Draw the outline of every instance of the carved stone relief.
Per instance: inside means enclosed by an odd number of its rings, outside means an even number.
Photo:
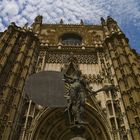
[[[102,83],[104,78],[100,75],[99,74],[95,75],[96,74],[90,75],[92,74],[86,75],[87,74],[84,75],[86,79],[89,83],[98,83],[96,84]]]
[[[69,59],[69,54],[59,54],[51,53],[53,54],[48,54],[46,58],[46,62],[49,63],[67,63],[68,57]],[[86,55],[82,54],[84,55],[73,55],[77,58],[78,62],[78,63],[85,64],[97,64],[98,62],[97,55],[96,54],[90,55],[91,54]]]

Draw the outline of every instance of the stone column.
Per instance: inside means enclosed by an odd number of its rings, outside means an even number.
[[[36,61],[34,57],[37,56],[33,53],[37,53],[36,50],[38,46],[38,39],[34,36],[32,32],[27,32],[29,31],[23,32],[22,30],[18,29],[16,29],[12,38],[11,39],[12,41],[10,42],[11,46],[7,47],[3,53],[3,54],[6,53],[8,57],[9,56],[12,49],[8,47],[14,46],[15,40],[24,37],[26,38],[21,40],[21,42],[15,45],[18,49],[14,49],[13,58],[11,63],[13,63],[10,68],[11,69],[10,73],[7,77],[6,83],[4,83],[3,94],[2,98],[2,102],[0,105],[0,111],[1,115],[0,120],[1,121],[0,128],[0,136],[1,140],[10,140],[14,139],[13,132],[13,130],[17,127],[15,123],[17,121],[19,114],[18,115],[19,108],[21,108],[23,98],[23,94],[22,93],[26,78],[32,71],[33,65],[34,62],[32,60]],[[18,38],[17,37],[17,35],[20,35],[20,37]],[[6,64],[6,59],[5,62]]]

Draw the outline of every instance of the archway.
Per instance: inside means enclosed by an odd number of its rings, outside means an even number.
[[[108,124],[107,123],[102,116],[98,113],[96,109],[91,106],[87,104],[86,107],[86,109],[84,117],[88,124],[82,125],[80,132],[76,132],[77,130],[73,127],[75,126],[70,125],[68,120],[63,108],[60,109],[56,108],[52,109],[48,108],[43,111],[33,123],[31,127],[32,127],[32,132],[28,138],[31,140],[80,140],[80,138],[84,140],[110,140],[110,136]]]

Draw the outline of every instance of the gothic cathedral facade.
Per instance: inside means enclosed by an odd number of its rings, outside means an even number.
[[[12,23],[4,32],[0,33],[0,139],[3,140],[140,140],[140,57],[135,50],[131,49],[129,45],[129,41],[118,25],[116,21],[110,17],[105,20],[101,17],[101,25],[85,25],[83,21],[79,24],[64,24],[62,19],[59,24],[48,24],[42,23],[42,16],[37,16],[31,27],[25,26],[21,28]],[[116,90],[103,91],[98,94],[89,97],[86,101],[85,113],[84,117],[88,121],[83,132],[77,135],[71,128],[70,124],[67,121],[62,108],[51,108],[38,105],[28,98],[23,92],[25,83],[29,75],[43,71],[62,71],[62,68],[70,74],[76,70],[80,70],[83,76],[87,81],[92,90],[97,90],[107,85],[113,85],[118,89]],[[67,84],[65,89],[68,89]]]

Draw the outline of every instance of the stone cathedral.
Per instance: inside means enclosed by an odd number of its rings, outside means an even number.
[[[82,21],[78,24],[65,24],[62,19],[61,19],[59,24],[50,24],[42,23],[43,16],[38,15],[30,28],[27,24],[23,27],[18,27],[13,21],[5,31],[0,33],[0,140],[140,140],[140,55],[135,50],[130,48],[129,41],[118,25],[115,20],[108,16],[107,19],[101,18],[101,25],[87,25]],[[25,83],[28,77],[34,73],[38,73],[42,71],[61,71],[63,70],[68,74],[72,74],[77,70],[81,71],[82,76],[85,78],[90,88],[94,91],[98,90],[107,85],[114,85],[118,90],[106,90],[89,97],[86,99],[86,103],[84,117],[87,122],[82,133],[75,133],[71,128],[64,113],[64,108],[56,108],[44,107],[30,100],[23,92]],[[69,88],[66,84],[66,95]]]

